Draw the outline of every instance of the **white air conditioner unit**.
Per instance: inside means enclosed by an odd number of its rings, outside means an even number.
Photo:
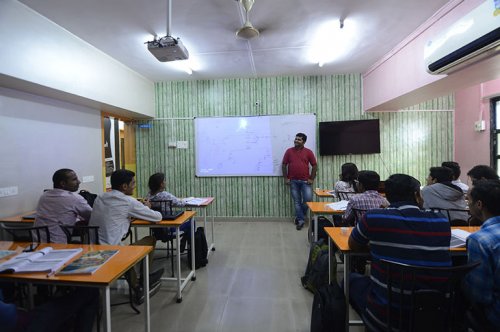
[[[448,74],[480,60],[496,55],[500,50],[500,15],[495,15],[495,9],[494,0],[488,0],[457,21],[449,28],[439,35],[426,43],[424,51],[424,60],[427,71],[432,74]]]

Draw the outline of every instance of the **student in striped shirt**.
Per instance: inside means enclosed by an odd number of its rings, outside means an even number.
[[[381,259],[413,265],[424,266],[446,267],[451,265],[451,261],[449,249],[451,232],[449,222],[443,215],[421,209],[423,202],[420,193],[420,182],[411,176],[403,174],[393,174],[385,182],[386,197],[390,204],[387,209],[376,209],[368,211],[351,233],[349,240],[349,246],[354,251],[365,251],[369,248],[372,257],[371,270],[371,276],[366,276],[351,272],[350,279],[350,302],[352,306],[362,317],[369,331],[380,331],[386,329],[387,313],[387,305],[386,276],[384,267],[380,263]],[[397,309],[391,312],[391,320],[397,320]],[[433,287],[434,279],[429,279],[425,285]]]

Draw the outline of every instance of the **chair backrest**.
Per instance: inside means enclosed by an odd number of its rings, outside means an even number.
[[[470,226],[470,222],[471,218],[470,210],[466,209],[444,208],[438,208],[432,207],[429,209],[435,212],[439,212],[446,216],[450,222],[451,227],[452,226]]]
[[[99,226],[75,225],[70,226],[68,225],[59,225],[64,232],[67,238],[67,243],[74,244],[99,244],[99,238],[98,234]]]
[[[387,290],[388,307],[387,318],[387,331],[397,330],[414,332],[453,331],[453,324],[462,313],[457,312],[459,300],[456,295],[460,293],[460,284],[465,274],[480,264],[480,262],[474,262],[464,265],[452,267],[439,267],[417,266],[381,260],[381,265],[385,267]]]
[[[365,209],[352,208],[354,215],[354,225],[351,226],[356,226],[359,221],[361,221],[361,220],[366,213],[368,211]]]
[[[48,226],[7,226],[0,222],[0,227],[12,236],[12,240],[18,242],[34,242],[39,243],[43,242],[50,243],[50,234]],[[40,236],[43,234],[45,236]]]
[[[151,209],[164,213],[168,213],[172,214],[173,208],[172,209],[173,203],[173,201],[171,200],[150,200],[151,205]]]
[[[345,191],[337,191],[336,193],[338,197],[339,200],[349,200],[350,197],[356,194],[355,192]]]

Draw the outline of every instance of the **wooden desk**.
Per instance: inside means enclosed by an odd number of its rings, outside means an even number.
[[[211,206],[212,202],[216,199],[213,197],[207,197],[205,201],[202,204],[198,205],[184,205],[190,209],[197,208],[203,209],[204,227],[206,233],[207,227],[206,228],[207,221],[207,210],[209,206]],[[211,242],[209,246],[208,245],[207,259],[212,251],[215,251],[214,228],[214,215],[213,208],[211,208]]]
[[[318,188],[314,189],[314,194],[315,192],[316,196],[321,197],[335,198],[335,196],[331,193],[329,193],[333,191],[333,189],[323,189]]]
[[[186,278],[181,278],[181,272],[180,241],[179,227],[197,214],[195,211],[185,211],[183,214],[174,220],[162,220],[161,222],[155,223],[149,221],[137,219],[132,222],[131,226],[135,228],[140,227],[156,228],[169,227],[177,227],[176,238],[177,243],[176,248],[177,265],[176,270],[177,274],[175,278],[163,277],[160,279],[165,280],[172,280],[177,281],[177,303],[182,302],[182,291],[189,281],[196,281],[195,264],[195,250],[194,231],[195,223],[191,221],[191,254],[192,268]],[[137,239],[137,231],[135,235]]]
[[[61,244],[49,243],[51,244],[40,244],[37,249],[49,246],[55,249],[83,248],[83,253],[95,250],[120,250],[116,254],[93,274],[89,275],[69,275],[59,276],[57,275],[49,276],[45,273],[0,274],[0,281],[24,282],[29,283],[73,286],[82,287],[95,287],[100,288],[104,306],[104,327],[105,331],[111,331],[111,323],[110,284],[116,280],[127,271],[140,261],[142,260],[144,275],[146,276],[143,284],[145,296],[145,331],[150,332],[150,310],[149,287],[149,266],[147,257],[152,250],[151,246],[121,246],[99,245],[83,245]],[[0,249],[5,250],[21,250],[29,244],[26,243],[19,243],[8,241],[0,241]]]
[[[314,233],[314,242],[318,241],[318,222],[317,218],[319,214],[334,215],[334,214],[339,215],[343,215],[345,211],[341,210],[333,210],[326,205],[332,203],[330,202],[308,202],[306,203],[309,208],[310,218],[314,223],[314,228],[310,228],[309,233],[313,232],[313,230],[317,230]]]
[[[358,320],[349,320],[349,289],[350,257],[356,255],[363,255],[368,253],[366,252],[352,252],[348,244],[348,240],[352,230],[352,227],[326,227],[325,230],[328,236],[329,258],[329,282],[333,281],[333,276],[331,274],[331,267],[335,258],[333,248],[333,244],[340,250],[344,257],[344,289],[346,300],[346,331],[348,331],[350,325],[364,325],[362,321]],[[452,229],[461,229],[472,233],[479,230],[481,226],[465,226],[463,227],[452,227]],[[450,248],[450,252],[457,254],[463,254],[467,251],[465,247],[459,248]]]
[[[26,224],[26,226],[30,226],[34,223],[34,219],[23,219],[23,216],[27,215],[31,215],[37,212],[35,211],[29,211],[24,213],[13,216],[0,218],[0,223],[14,223],[18,225],[21,223]]]

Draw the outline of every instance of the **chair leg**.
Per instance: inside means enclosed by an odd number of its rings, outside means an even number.
[[[175,276],[174,269],[174,255],[173,238],[170,242],[170,246],[171,262],[171,276],[173,277]]]

